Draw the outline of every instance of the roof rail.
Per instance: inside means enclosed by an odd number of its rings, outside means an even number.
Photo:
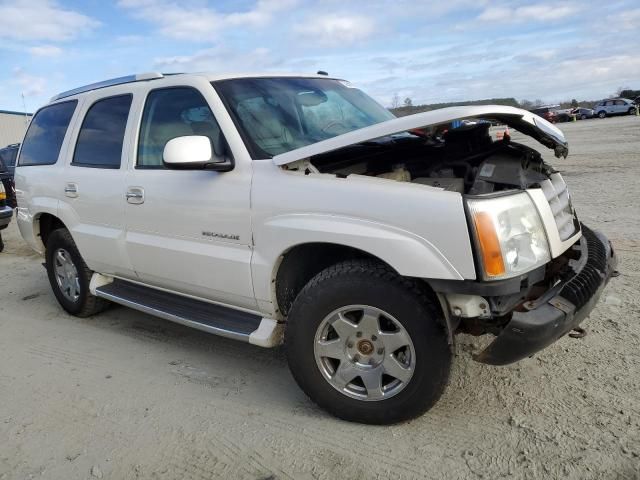
[[[137,74],[115,78],[87,85],[63,92],[51,98],[51,102],[67,97],[81,93],[106,87],[129,83],[164,78],[163,73],[152,72]]]

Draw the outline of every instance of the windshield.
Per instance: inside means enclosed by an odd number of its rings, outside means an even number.
[[[309,78],[249,78],[218,81],[213,84],[228,108],[253,158],[264,159],[355,130],[395,118],[393,114],[361,91],[340,80]]]

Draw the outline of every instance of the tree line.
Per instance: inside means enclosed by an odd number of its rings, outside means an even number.
[[[531,110],[541,106],[550,104],[540,99],[533,100],[523,99],[519,101],[512,97],[456,102],[448,102],[429,104],[414,105],[413,101],[409,96],[401,101],[400,96],[396,93],[392,98],[392,104],[390,109],[396,116],[404,116],[412,114],[454,106],[475,105],[503,105],[517,107],[527,110]],[[560,105],[560,109],[565,109],[581,107],[591,108],[602,99],[590,100],[579,100],[573,99],[553,104]],[[618,97],[634,99],[640,95],[640,90],[636,90],[625,87],[620,87],[616,92],[608,97]]]

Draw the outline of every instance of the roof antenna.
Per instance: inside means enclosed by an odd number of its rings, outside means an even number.
[[[328,73],[326,71],[320,70],[318,71],[317,72],[318,75],[328,76]]]

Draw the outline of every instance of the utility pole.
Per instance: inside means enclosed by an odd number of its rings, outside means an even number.
[[[23,109],[25,117],[25,128],[28,126],[29,122],[29,116],[26,108],[26,104],[25,97],[23,92],[21,92],[22,101],[23,105]]]

